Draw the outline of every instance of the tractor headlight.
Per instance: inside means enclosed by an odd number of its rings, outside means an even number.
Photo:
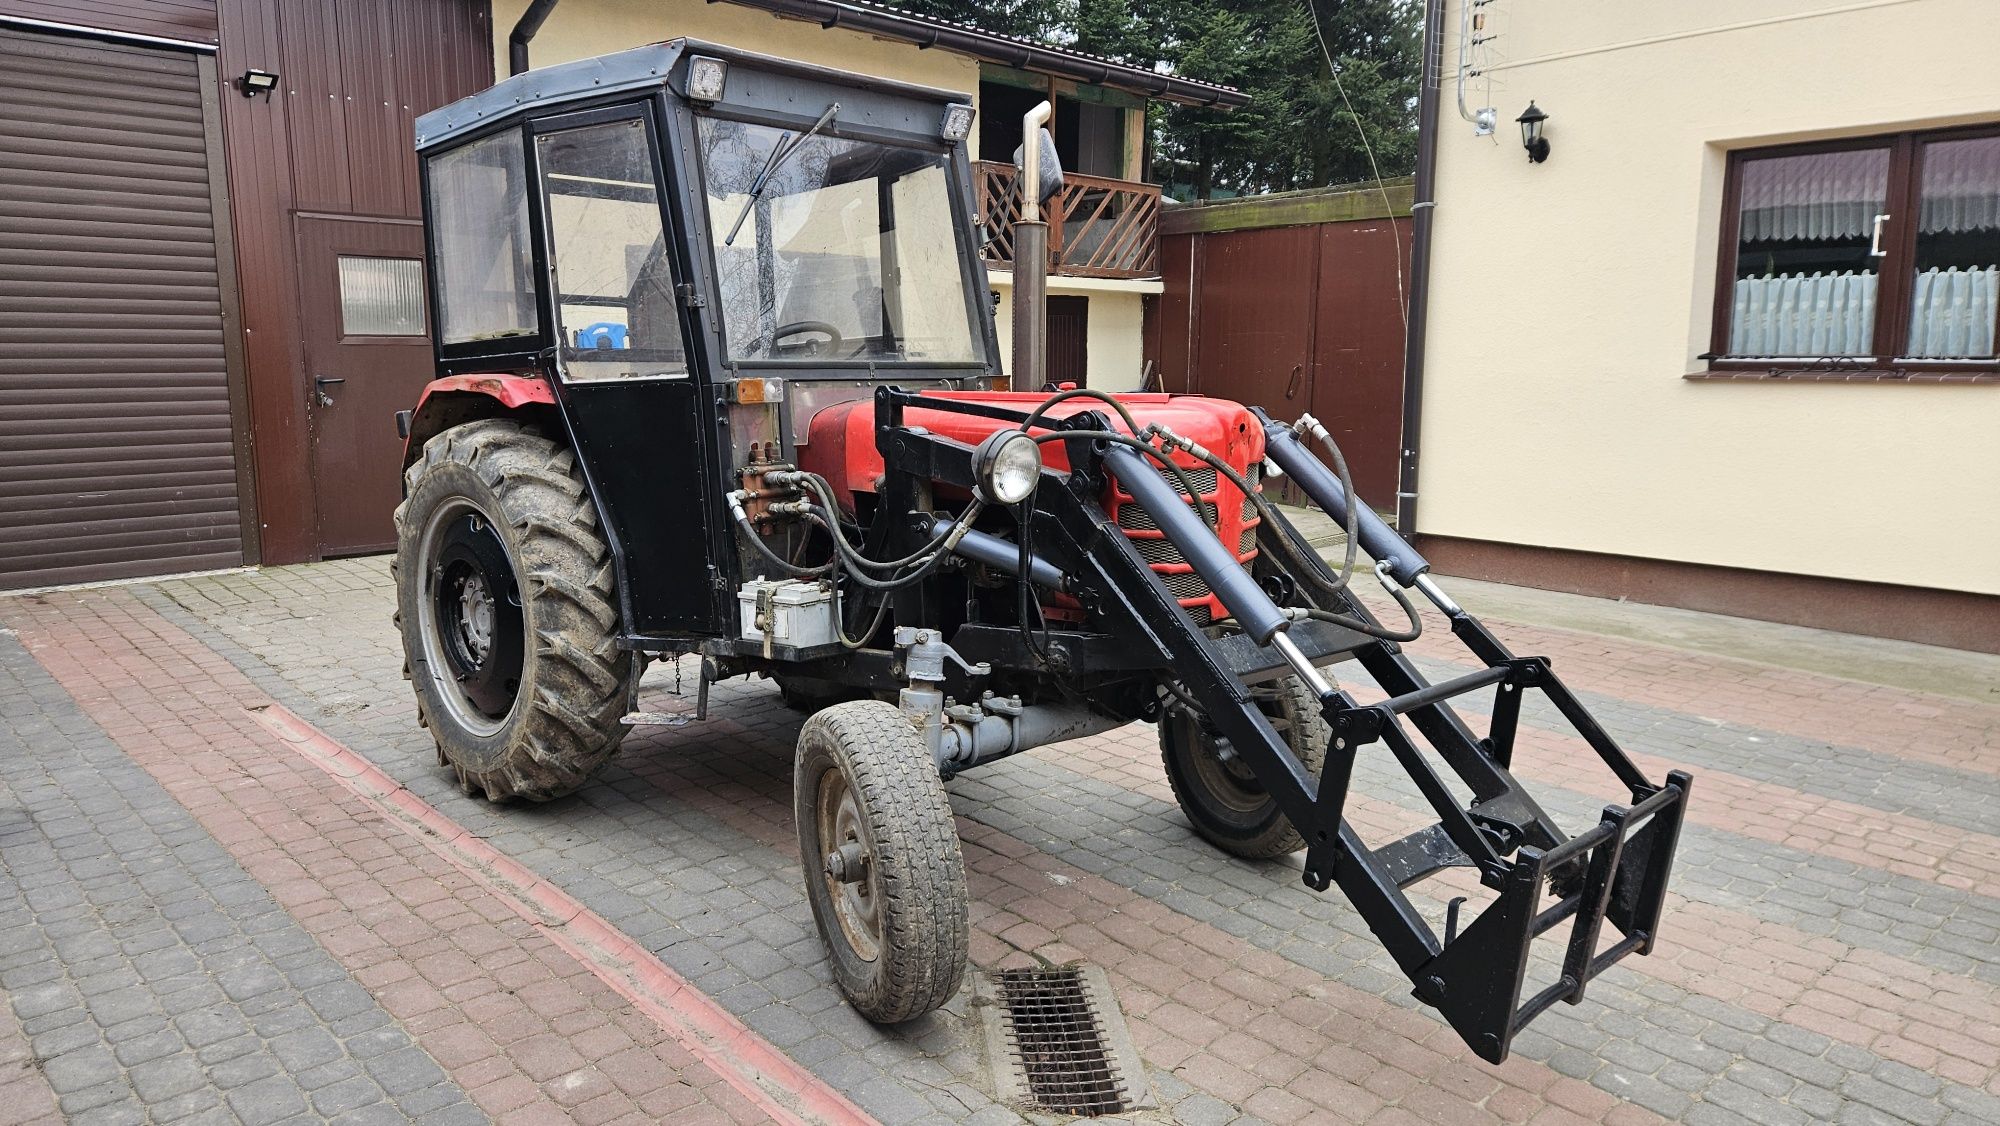
[[[1010,506],[1021,503],[1033,494],[1043,465],[1039,444],[1025,432],[1009,429],[994,432],[979,444],[973,455],[974,476],[980,494],[987,502]]]

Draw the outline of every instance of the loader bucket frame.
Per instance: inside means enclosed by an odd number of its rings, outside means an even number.
[[[1039,563],[1051,563],[1090,611],[1099,634],[1064,635],[1073,650],[1118,654],[1122,664],[1175,679],[1250,767],[1307,843],[1303,882],[1318,891],[1337,884],[1412,983],[1415,997],[1437,1009],[1480,1058],[1504,1061],[1515,1033],[1556,1002],[1580,1003],[1591,980],[1630,953],[1648,954],[1654,945],[1690,786],[1689,775],[1675,771],[1659,784],[1647,778],[1557,678],[1545,657],[1516,657],[1479,621],[1438,593],[1455,635],[1485,668],[1438,684],[1428,682],[1396,644],[1319,621],[1298,621],[1283,632],[1289,646],[1315,664],[1354,658],[1391,696],[1369,705],[1333,687],[1319,701],[1333,732],[1322,775],[1313,777],[1256,705],[1247,685],[1292,671],[1280,649],[1243,634],[1218,638],[1194,623],[1100,505],[1108,473],[1143,499],[1139,474],[1166,481],[1140,454],[1092,438],[1067,439],[1069,473],[1045,469],[1039,491],[1019,515]],[[1573,836],[1562,831],[1510,771],[1522,696],[1531,689],[1544,694],[1631,795],[1631,805],[1606,805],[1597,824]],[[973,447],[902,424],[905,406],[961,412],[1020,424],[1028,416],[1004,408],[883,388],[876,396],[876,442],[887,469],[885,505],[913,502],[933,483],[974,487]],[[1435,824],[1375,849],[1364,843],[1342,813],[1357,755],[1379,741],[1438,814]],[[1440,938],[1403,890],[1450,867],[1472,867],[1495,896],[1466,927],[1456,926],[1462,897],[1451,902]],[[1191,558],[1212,534],[1185,504],[1146,505],[1158,528]],[[1522,999],[1535,940],[1571,922],[1558,979]],[[1452,698],[1498,686],[1489,733],[1478,737],[1449,705]],[[1283,517],[1259,525],[1260,544],[1281,535],[1328,580],[1333,574]],[[1331,598],[1300,582],[1299,595],[1337,613],[1374,623],[1366,607],[1346,593]],[[1413,579],[1426,565],[1395,533],[1377,529],[1374,556],[1400,543],[1400,568]],[[1115,424],[1099,413],[1036,422],[1048,431],[1110,430]],[[1474,796],[1462,806],[1432,760],[1437,760]],[[1622,936],[1606,946],[1600,939],[1607,922]],[[1543,887],[1552,887],[1553,905],[1543,907]]]

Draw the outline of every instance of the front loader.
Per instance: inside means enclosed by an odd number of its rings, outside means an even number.
[[[1165,773],[1193,830],[1226,852],[1260,862],[1302,851],[1306,886],[1340,888],[1413,984],[1481,1057],[1499,1063],[1521,1026],[1656,938],[1690,779],[1643,775],[1540,658],[1516,656],[1440,588],[1420,553],[1359,501],[1324,427],[1203,396],[1004,389],[981,246],[965,143],[974,110],[964,97],[682,40],[529,72],[418,120],[438,378],[399,423],[408,439],[396,569],[400,627],[422,719],[465,790],[496,800],[553,800],[585,784],[631,727],[685,720],[639,709],[639,681],[648,661],[699,656],[701,684],[763,675],[808,716],[798,743],[793,796],[807,893],[840,990],[871,1020],[906,1021],[939,1007],[959,989],[967,959],[968,893],[945,782],[994,760],[1141,721],[1157,725]],[[1541,692],[1608,770],[1622,799],[1575,833],[1562,829],[1512,772],[1523,695]],[[1406,773],[1436,822],[1396,840],[1365,842],[1342,813],[1362,755]],[[1434,684],[1401,651],[1422,627],[1411,595],[1441,611],[1477,669]],[[1278,473],[1349,531],[1345,562],[1329,565],[1262,492]],[[1389,592],[1402,620],[1384,624],[1354,594],[1356,574]],[[1027,224],[1042,191],[1031,122],[1021,205]],[[1477,735],[1452,705],[1490,691],[1491,722]],[[1405,889],[1455,868],[1455,893],[1418,902]],[[1352,660],[1383,698],[1342,689],[1330,669]],[[1037,312],[1030,301],[1014,330],[1032,354]],[[1528,984],[1535,941],[1552,930],[1551,953]],[[1018,283],[1038,293],[1032,261]]]

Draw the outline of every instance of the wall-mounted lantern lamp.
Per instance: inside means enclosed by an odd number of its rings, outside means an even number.
[[[1516,120],[1521,129],[1522,141],[1531,163],[1541,163],[1549,157],[1550,144],[1543,135],[1544,125],[1549,116],[1532,102]]]
[[[236,80],[240,91],[246,97],[255,97],[261,93],[267,97],[275,88],[280,77],[277,73],[251,68]]]

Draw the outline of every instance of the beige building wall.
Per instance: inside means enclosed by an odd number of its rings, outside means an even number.
[[[584,58],[674,38],[691,37],[826,66],[977,95],[979,64],[976,59],[940,50],[929,50],[844,29],[824,29],[815,23],[781,19],[767,13],[727,3],[711,3],[706,0],[562,0],[530,45],[531,63],[538,66]],[[497,76],[508,74],[507,38],[528,0],[492,0]]]
[[[1046,288],[1051,295],[1084,295],[1088,300],[1086,348],[1086,386],[1097,390],[1116,391],[1136,390],[1141,384],[1143,372],[1143,322],[1145,297],[1164,291],[1158,280],[1127,280],[1051,277]],[[1003,370],[1012,371],[1012,299],[1011,274],[999,271],[991,275],[991,289],[1001,295],[995,317]]]
[[[1984,593],[2000,593],[2000,385],[1684,381],[1709,347],[1726,153],[1732,148],[2000,119],[1994,0],[1678,0],[1660,5],[1594,0],[1497,0],[1486,8],[1497,63],[1491,70],[1499,133],[1482,139],[1454,111],[1458,0],[1449,10],[1418,526],[1429,534]],[[1549,115],[1550,160],[1530,165],[1512,119],[1534,99]]]

